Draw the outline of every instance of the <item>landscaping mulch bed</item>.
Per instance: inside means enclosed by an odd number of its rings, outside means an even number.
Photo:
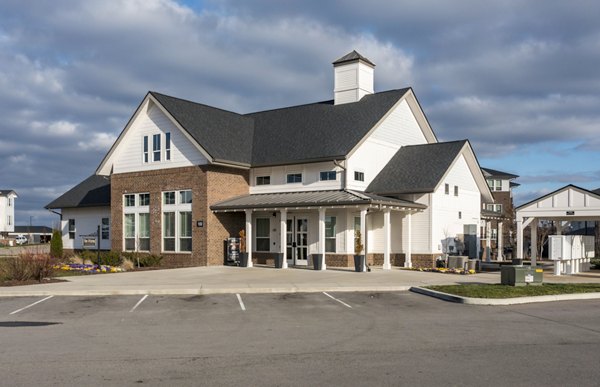
[[[68,282],[65,280],[53,278],[52,278],[50,279],[45,279],[41,282],[34,280],[21,281],[13,280],[8,280],[0,281],[0,287],[7,287],[18,286],[33,285],[62,282]]]

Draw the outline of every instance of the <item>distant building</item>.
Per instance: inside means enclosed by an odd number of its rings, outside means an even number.
[[[47,243],[50,241],[53,231],[51,227],[43,226],[14,226],[14,232],[9,233],[9,237],[15,237],[19,235],[25,235],[28,239],[28,243]]]
[[[6,238],[10,232],[14,232],[14,217],[15,199],[18,197],[15,191],[10,189],[0,189],[0,238]]]
[[[491,250],[492,258],[499,259],[503,259],[503,252],[504,248],[513,246],[516,240],[515,235],[516,229],[512,190],[520,185],[513,181],[519,177],[518,175],[482,167],[481,169],[494,198],[494,203],[483,202],[482,217],[482,228],[481,232],[482,244],[482,249],[485,255],[485,249],[489,246]]]

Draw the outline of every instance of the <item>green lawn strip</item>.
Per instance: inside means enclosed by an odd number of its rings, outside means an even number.
[[[534,296],[553,295],[600,292],[600,283],[561,284],[545,283],[539,286],[522,286],[518,287],[496,284],[475,284],[453,285],[442,285],[428,286],[424,288],[464,297],[479,298],[508,298]]]

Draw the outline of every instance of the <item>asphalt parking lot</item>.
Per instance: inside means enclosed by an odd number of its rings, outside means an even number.
[[[495,307],[453,304],[409,292],[320,292],[316,293],[199,295],[193,296],[16,297],[0,298],[0,367],[3,371],[2,385],[385,385],[598,385],[597,357],[600,352],[600,300],[577,301]]]

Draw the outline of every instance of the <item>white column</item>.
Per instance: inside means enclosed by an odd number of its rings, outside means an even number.
[[[517,249],[513,258],[523,258],[523,223],[522,219],[516,221],[517,227]]]
[[[497,240],[498,260],[504,260],[503,249],[503,222],[498,222],[497,225]]]
[[[412,256],[411,258],[412,250],[412,215],[410,211],[407,216],[407,243],[405,255],[405,267],[410,268],[412,267]]]
[[[538,219],[536,219],[530,224],[531,236],[531,264],[532,266],[536,265],[537,251],[537,233]]]
[[[253,266],[252,259],[252,250],[253,246],[252,245],[252,210],[247,210],[245,211],[246,215],[246,249],[248,256],[248,260],[247,267],[251,267]]]
[[[385,209],[384,212],[384,257],[383,270],[390,270],[391,268],[390,256],[391,244],[391,225],[390,219],[391,209]]]
[[[486,221],[486,241],[485,258],[486,262],[490,262],[491,260],[491,221]]]
[[[280,251],[282,254],[282,260],[283,258],[282,266],[283,270],[288,268],[287,257],[287,210],[281,210],[280,213]]]
[[[560,221],[556,221],[556,235],[561,235],[562,233],[562,221],[558,220]]]
[[[319,208],[319,244],[318,242],[319,250],[319,254],[321,254],[322,258],[321,266],[321,270],[326,270],[325,261],[325,208]]]
[[[360,226],[361,238],[361,242],[363,246],[363,253],[365,257],[364,259],[365,261],[363,267],[363,271],[366,271],[367,251],[368,246],[367,245],[367,236],[366,219],[367,209],[361,209],[360,214]]]

